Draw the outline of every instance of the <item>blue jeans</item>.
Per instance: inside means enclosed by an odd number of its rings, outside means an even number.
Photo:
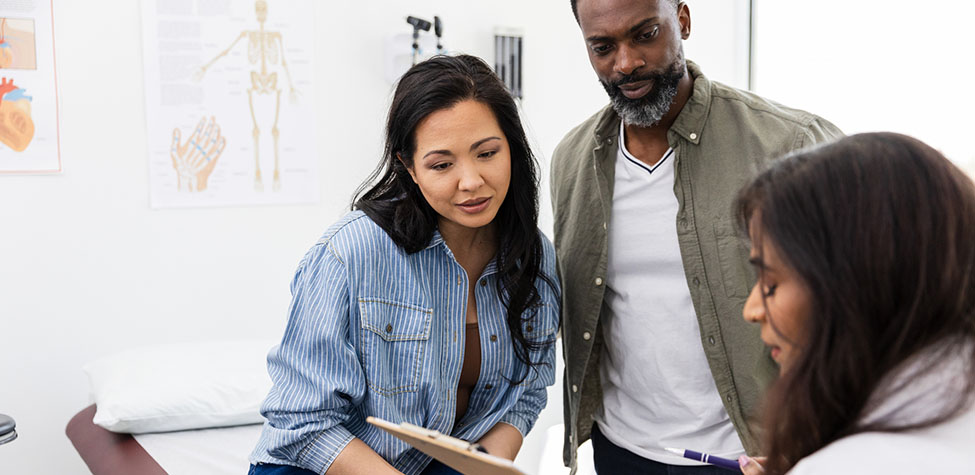
[[[598,429],[598,425],[594,423],[591,430],[594,464],[597,474],[611,474],[674,475],[726,475],[733,472],[714,466],[685,466],[665,464],[644,458],[627,450],[617,446],[608,440]]]
[[[297,467],[285,465],[263,464],[251,465],[247,475],[318,475],[309,470]],[[421,474],[426,475],[460,475],[460,473],[434,459]]]
[[[305,469],[293,466],[286,465],[264,464],[252,464],[248,472],[248,475],[317,475],[315,472]]]
[[[422,475],[461,475],[459,472],[447,466],[436,460],[432,460],[431,462],[422,473]]]

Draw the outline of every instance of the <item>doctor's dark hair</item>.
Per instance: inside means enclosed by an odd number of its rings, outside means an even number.
[[[577,5],[578,0],[570,0],[570,5],[574,16],[578,24],[579,20]],[[666,1],[673,5],[676,8],[683,0],[658,0],[661,1]]]
[[[797,358],[768,392],[763,423],[769,474],[784,474],[801,459],[843,437],[864,432],[897,432],[933,426],[961,414],[975,400],[975,188],[971,180],[936,150],[915,139],[892,133],[872,133],[851,136],[821,147],[797,153],[778,162],[743,189],[735,205],[740,227],[747,233],[751,222],[753,248],[762,249],[762,241],[774,248],[787,267],[794,270],[810,293],[811,306],[797,336]],[[891,397],[917,384],[916,376],[942,371],[960,361],[961,376],[922,391],[940,400],[926,412],[908,417],[865,418]],[[774,329],[775,313],[766,316]]]
[[[434,112],[450,108],[465,100],[477,101],[490,108],[509,144],[511,163],[509,188],[495,219],[498,241],[498,251],[495,261],[498,274],[497,290],[507,311],[507,320],[516,357],[530,369],[542,362],[531,362],[530,353],[554,344],[554,336],[541,340],[526,338],[524,327],[530,328],[539,310],[540,296],[535,286],[537,280],[556,288],[553,278],[541,272],[542,244],[537,227],[538,213],[538,180],[537,166],[521,123],[516,104],[500,79],[482,59],[468,55],[437,56],[413,66],[399,80],[388,115],[384,155],[378,167],[355,194],[353,209],[361,210],[382,228],[406,253],[415,253],[428,246],[438,225],[438,213],[429,205],[407,170],[413,166],[416,149],[416,129],[424,119]],[[517,382],[523,381],[528,375],[511,376]]]

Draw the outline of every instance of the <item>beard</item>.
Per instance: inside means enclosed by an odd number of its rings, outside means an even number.
[[[626,125],[634,125],[640,127],[651,127],[656,125],[670,109],[678,92],[678,85],[686,72],[682,55],[665,70],[661,71],[653,71],[643,74],[623,75],[619,80],[608,82],[600,81],[610,98],[614,109]],[[635,99],[631,99],[625,96],[619,86],[629,83],[646,80],[652,81],[653,85],[651,89],[645,96]]]

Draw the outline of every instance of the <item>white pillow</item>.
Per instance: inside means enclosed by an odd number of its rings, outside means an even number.
[[[84,368],[90,381],[92,401],[98,406],[93,423],[114,432],[131,433],[146,433],[229,426],[264,422],[258,409],[271,388],[265,357],[275,341],[238,341],[234,342],[198,342],[135,348],[90,362]]]

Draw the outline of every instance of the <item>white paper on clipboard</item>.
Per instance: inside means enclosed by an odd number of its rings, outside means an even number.
[[[407,423],[397,424],[381,419],[373,417],[367,417],[367,421],[409,444],[415,448],[463,474],[476,475],[527,475],[515,467],[512,461],[475,450],[477,446],[466,441]]]

